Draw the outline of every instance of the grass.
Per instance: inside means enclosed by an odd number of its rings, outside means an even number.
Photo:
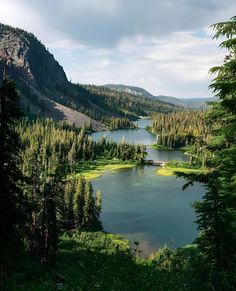
[[[111,290],[116,291],[127,290],[179,290],[183,291],[194,290],[206,290],[201,275],[207,274],[198,251],[194,246],[183,248],[176,252],[167,248],[159,250],[156,254],[149,258],[141,258],[134,255],[128,241],[117,235],[108,234],[101,232],[78,232],[71,235],[63,235],[60,240],[58,257],[55,261],[48,264],[38,262],[22,261],[22,268],[19,268],[6,283],[6,290],[29,291],[66,290],[64,291],[79,290],[83,291],[104,290]],[[58,277],[62,279],[62,285],[58,284],[54,279]]]
[[[156,170],[156,174],[163,176],[173,176],[174,175],[173,170],[172,172],[169,168],[168,170],[167,167],[163,167],[161,168]]]
[[[42,264],[38,263],[38,268],[31,272],[29,268],[25,278],[18,275],[15,279],[22,278],[13,284],[17,287],[16,291],[25,291],[32,290],[36,291],[47,290],[60,290],[54,280],[55,276],[60,276],[64,281],[62,290],[137,290],[151,290],[150,282],[145,282],[146,277],[151,279],[155,270],[148,275],[149,268],[144,265],[141,259],[136,261],[136,258],[131,255],[131,249],[127,240],[122,239],[120,235],[107,234],[100,232],[79,232],[72,237],[65,235],[61,237],[60,244],[60,253],[58,259],[46,269],[42,269]],[[152,278],[152,284],[158,284],[158,275],[154,281]]]
[[[193,173],[200,174],[205,173],[208,171],[204,168],[191,168],[191,164],[186,162],[176,162],[172,161],[174,162],[169,162],[163,167],[156,170],[156,174],[163,176],[171,176],[175,175],[175,172],[186,173]]]
[[[76,172],[76,176],[78,176],[82,175],[85,179],[90,179],[88,180],[94,179],[100,177],[103,173],[116,171],[122,169],[129,169],[134,167],[135,166],[135,162],[129,161],[124,162],[117,160],[106,160],[102,159],[95,162],[92,162],[84,164],[78,167],[79,169],[77,173]]]

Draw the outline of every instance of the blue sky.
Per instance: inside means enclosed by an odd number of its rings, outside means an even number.
[[[49,0],[0,0],[0,22],[22,28],[35,34],[46,46],[64,68],[68,78],[74,82],[100,85],[114,83],[138,86],[142,87],[156,95],[167,95],[179,97],[207,97],[213,95],[208,90],[208,86],[212,78],[208,73],[209,68],[222,63],[224,52],[218,48],[219,41],[212,41],[213,31],[208,27],[214,23],[228,19],[236,14],[236,0],[230,0]]]

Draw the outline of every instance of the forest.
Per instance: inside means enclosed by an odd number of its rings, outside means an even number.
[[[19,235],[24,241],[26,251],[35,258],[44,261],[50,261],[58,252],[58,246],[59,234],[64,231],[73,229],[88,230],[101,230],[102,226],[99,220],[102,202],[102,194],[98,191],[94,196],[91,182],[80,176],[76,176],[77,166],[89,161],[92,163],[96,158],[117,159],[123,161],[131,161],[142,162],[146,150],[123,142],[119,144],[108,142],[103,138],[97,143],[85,134],[86,128],[80,129],[68,125],[64,122],[57,123],[49,119],[36,120],[22,119],[23,115],[19,106],[19,96],[12,81],[5,78],[1,90],[1,103],[2,107],[1,124],[1,145],[2,149],[1,162],[1,181],[4,185],[1,194],[1,223],[4,246],[2,246],[1,258],[4,262],[9,256],[4,247],[6,241],[16,239],[15,235]],[[12,208],[13,204],[16,208],[20,204],[19,209]],[[16,228],[12,229],[14,224]]]
[[[155,114],[153,117],[153,122],[150,128],[150,131],[158,136],[158,144],[164,147],[173,148],[179,148],[194,144],[194,143],[197,138],[207,138],[208,129],[205,118],[205,112],[200,110],[196,111],[186,111],[174,113],[164,114]]]
[[[154,146],[154,148],[161,149],[180,149],[185,151],[190,157],[190,166],[193,168],[199,167],[204,168],[207,164],[211,156],[211,151],[209,151],[207,145],[212,137],[211,130],[211,122],[207,115],[208,114],[206,110],[192,110],[188,111],[186,110],[182,112],[171,113],[167,114],[160,114],[158,113],[153,116],[153,122],[149,129],[153,134],[157,135],[157,145]],[[175,163],[180,166],[189,167],[187,163]],[[168,164],[173,166],[173,163],[168,163]]]
[[[101,122],[109,127],[113,130],[118,129],[132,129],[136,128],[136,126],[134,122],[127,118],[123,118],[107,117],[103,117],[101,121]]]
[[[124,140],[119,143],[107,141],[105,137],[95,143],[86,132],[86,128],[81,129],[47,119],[31,119],[23,115],[20,106],[20,96],[13,81],[8,78],[3,78],[0,90],[0,234],[0,265],[1,269],[0,288],[4,290],[60,290],[139,290],[235,290],[236,282],[236,204],[235,199],[236,185],[236,41],[236,16],[227,21],[213,25],[216,38],[226,37],[220,46],[228,51],[222,65],[211,69],[211,73],[216,75],[209,87],[220,100],[211,104],[209,111],[186,111],[173,113],[173,108],[166,105],[161,109],[162,113],[155,115],[151,131],[159,136],[159,145],[175,148],[191,146],[192,156],[197,153],[196,160],[203,164],[207,171],[198,173],[176,173],[177,177],[183,177],[187,180],[184,188],[191,186],[196,182],[205,186],[205,193],[202,200],[194,203],[199,235],[192,244],[174,250],[168,247],[161,248],[148,258],[140,258],[138,241],[133,248],[122,237],[104,232],[100,219],[102,208],[102,195],[100,191],[94,192],[90,181],[80,173],[81,168],[105,160],[139,164],[143,163],[146,153],[145,147],[128,144]],[[90,91],[90,98],[97,98],[122,116],[145,115],[149,112],[160,112],[160,107],[145,98],[136,101],[135,97],[112,92],[108,89],[89,86],[85,89],[78,86],[78,90],[84,90],[84,97]],[[126,120],[110,119],[106,121],[114,128],[133,125]]]

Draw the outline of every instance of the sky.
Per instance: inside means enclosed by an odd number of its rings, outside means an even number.
[[[141,87],[156,95],[164,95],[185,98],[213,96],[207,87],[213,78],[208,72],[211,67],[222,63],[225,53],[218,48],[219,41],[211,40],[214,34],[210,26],[214,23],[227,20],[236,14],[236,0],[230,0],[6,0],[0,0],[0,22],[6,24],[24,29],[35,34],[45,45],[63,67],[69,80],[77,83],[101,85],[114,83]]]

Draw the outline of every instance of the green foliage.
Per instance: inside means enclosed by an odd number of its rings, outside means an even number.
[[[124,141],[118,144],[112,141],[108,141],[104,138],[97,142],[94,142],[90,137],[85,134],[85,130],[83,128],[78,134],[78,130],[71,127],[66,128],[64,124],[56,123],[49,119],[44,120],[37,120],[33,122],[26,120],[17,125],[17,130],[20,134],[22,143],[25,148],[23,155],[23,161],[24,161],[31,157],[40,156],[40,161],[42,161],[43,171],[44,173],[48,168],[50,159],[52,158],[57,160],[57,164],[61,171],[66,173],[75,171],[79,163],[86,163],[86,161],[92,161],[102,157],[109,159],[117,158],[123,161],[130,160],[141,162],[143,161],[145,154],[145,148],[142,146],[131,145],[124,142]],[[22,167],[26,172],[28,167],[32,166],[32,164],[24,162]]]
[[[119,235],[106,234],[99,232],[77,232],[63,235],[60,242],[60,254],[56,262],[42,268],[42,264],[38,264],[37,269],[34,265],[32,270],[29,268],[23,272],[18,271],[18,276],[15,277],[15,283],[17,286],[17,290],[55,290],[61,285],[56,282],[55,278],[60,278],[62,282],[61,289],[66,290],[156,290],[164,291],[167,290],[195,291],[202,290],[212,290],[212,287],[207,283],[209,275],[207,271],[208,265],[205,259],[201,254],[196,246],[190,246],[174,251],[167,248],[162,249],[156,254],[150,258],[142,258],[132,255],[128,241],[124,240]],[[14,284],[14,277],[12,277],[8,284]]]
[[[65,206],[67,210],[66,215],[63,219],[69,227],[64,229],[69,230],[75,228],[79,229],[96,230],[101,230],[102,226],[100,220],[99,221],[100,216],[102,201],[102,195],[100,191],[94,196],[92,186],[90,181],[86,180],[82,177],[77,178],[79,179],[74,179],[67,181],[67,184],[71,185],[71,183],[74,187],[73,189],[71,186],[70,191],[71,191],[70,196],[71,197],[69,201],[65,203],[64,207]],[[71,214],[69,217],[67,213]]]
[[[127,118],[123,118],[107,117],[103,117],[101,121],[102,121],[102,123],[109,126],[112,130],[119,129],[132,129],[136,128],[136,125],[131,121]]]
[[[158,114],[154,115],[154,120],[152,125],[150,131],[158,136],[158,141],[157,147],[164,148],[175,149],[179,149],[186,148],[191,161],[192,166],[205,167],[209,158],[210,158],[211,154],[206,145],[209,141],[211,136],[210,133],[210,129],[211,127],[205,115],[205,111],[199,111],[186,111],[167,114]]]
[[[225,58],[224,63],[220,66],[214,68],[210,71],[217,74],[210,87],[216,94],[220,101],[211,105],[211,109],[207,117],[210,124],[211,132],[211,137],[206,144],[206,148],[211,154],[208,163],[209,171],[204,174],[189,174],[181,175],[188,178],[190,186],[195,181],[201,182],[205,184],[207,189],[202,201],[194,203],[197,215],[197,222],[201,232],[197,242],[212,268],[212,284],[216,290],[234,290],[236,280],[235,276],[236,264],[236,239],[235,235],[236,231],[236,185],[235,181],[236,165],[236,90],[235,82],[236,64],[236,44],[235,40],[236,30],[236,18],[234,17],[229,21],[212,25],[216,32],[215,38],[226,37],[227,40],[223,42],[221,46],[227,48],[229,53]]]
[[[77,85],[77,89],[81,96],[85,97],[100,106],[104,109],[102,115],[125,117],[131,119],[136,118],[141,115],[144,116],[148,116],[152,113],[159,112],[167,113],[169,112],[180,111],[182,108],[171,104],[163,102],[157,99],[153,99],[146,97],[142,96],[138,96],[125,92],[120,91],[112,90],[106,87],[101,87],[90,85]]]
[[[6,78],[4,78],[0,88],[0,266],[9,264],[9,258],[13,259],[16,250],[15,248],[20,237],[24,231],[24,223],[26,206],[21,187],[24,181],[22,174],[19,168],[20,154],[19,152],[21,147],[19,137],[14,128],[16,123],[22,115],[19,105],[19,97],[13,82]]]
[[[85,129],[79,130],[64,123],[56,123],[49,119],[43,120],[29,121],[27,119],[16,125],[16,130],[20,137],[22,145],[20,166],[24,175],[27,179],[28,183],[24,185],[23,190],[30,206],[26,228],[25,242],[26,248],[34,257],[44,261],[49,261],[57,255],[58,251],[58,237],[60,232],[64,230],[69,230],[77,228],[91,230],[102,228],[99,218],[101,207],[101,194],[94,196],[91,183],[80,177],[75,178],[75,171],[79,172],[88,165],[96,164],[95,159],[99,159],[104,156],[110,159],[117,159],[121,161],[131,160],[139,163],[143,160],[145,153],[145,148],[138,146],[130,145],[123,142],[119,144],[107,141],[103,138],[97,143],[85,134]]]
[[[150,131],[158,136],[158,144],[170,148],[179,148],[193,144],[196,138],[203,136],[207,131],[206,124],[204,116],[204,111],[186,111],[174,113],[166,114],[155,114],[154,117],[153,122],[150,128]]]

